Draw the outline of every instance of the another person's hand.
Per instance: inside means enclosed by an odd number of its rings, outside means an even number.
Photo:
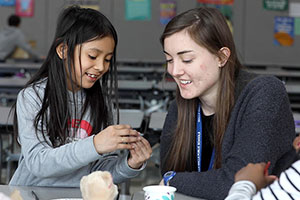
[[[277,179],[277,177],[272,175],[264,174],[265,173],[264,171],[266,164],[267,163],[261,163],[253,164],[251,163],[244,167],[235,174],[235,182],[243,180],[247,180],[253,182],[256,186],[257,190],[259,190],[262,188],[263,188]]]
[[[113,125],[106,128],[94,136],[94,144],[96,151],[100,154],[112,152],[116,150],[126,149],[130,150],[134,148],[133,143],[140,141],[141,139],[138,132],[130,127],[130,125]]]
[[[140,168],[143,164],[144,162],[150,158],[152,153],[152,149],[148,141],[144,138],[140,136],[138,137],[142,138],[138,141],[134,143],[132,143],[133,149],[130,149],[130,154],[128,160],[128,164],[131,168],[136,169]]]
[[[296,150],[298,153],[300,149],[300,135],[296,137],[293,142],[293,146]]]

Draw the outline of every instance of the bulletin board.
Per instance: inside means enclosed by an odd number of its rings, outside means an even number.
[[[289,17],[289,9],[281,11],[277,10],[266,10],[263,4],[263,1],[254,0],[248,1],[249,0],[240,1],[236,0],[234,7],[234,36],[239,54],[243,64],[250,66],[268,66],[291,67],[300,67],[300,36],[296,34],[293,37],[293,44],[289,46],[274,45],[274,41],[275,23],[275,17]],[[298,2],[297,0],[290,0],[289,3]]]
[[[160,6],[161,0],[150,0],[151,4],[150,11],[150,15],[140,16],[141,19],[138,19],[138,15],[136,20],[127,20],[128,14],[126,11],[126,0],[110,0],[112,7],[108,10],[105,9],[107,13],[106,13],[112,21],[118,33],[119,40],[117,59],[118,61],[141,62],[164,62],[165,60],[161,44],[160,45],[159,39],[164,29],[165,25],[161,23]],[[197,0],[180,1],[182,0],[173,0],[176,4],[176,12],[179,13],[197,6]],[[100,1],[100,11],[102,6]],[[148,8],[147,8],[143,8],[146,12]],[[108,7],[108,5],[102,5]]]

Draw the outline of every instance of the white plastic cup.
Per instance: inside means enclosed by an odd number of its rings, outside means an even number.
[[[176,188],[171,186],[155,185],[151,185],[153,186],[147,186],[143,188],[144,192],[144,199],[147,200],[174,200],[175,196],[175,194]]]

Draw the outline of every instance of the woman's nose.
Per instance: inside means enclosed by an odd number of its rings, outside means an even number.
[[[173,62],[169,68],[168,66],[169,70],[168,70],[171,75],[174,76],[182,75],[184,73],[183,69],[179,63],[177,62]]]

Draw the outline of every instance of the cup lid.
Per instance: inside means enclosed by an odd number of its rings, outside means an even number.
[[[153,191],[158,192],[164,192],[166,191],[171,192],[175,192],[177,189],[176,188],[172,186],[156,185],[149,185],[151,186],[147,186],[143,187],[143,189],[145,192],[149,192]]]

